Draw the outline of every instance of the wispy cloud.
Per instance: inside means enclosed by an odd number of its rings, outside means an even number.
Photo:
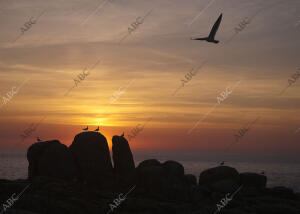
[[[67,96],[71,91],[72,90],[76,87],[77,87],[79,83],[85,79],[85,77],[87,77],[88,76],[90,71],[94,69],[100,62],[100,61],[99,59],[96,63],[89,68],[85,68],[74,80],[74,86],[69,89],[65,94],[64,96]],[[85,73],[86,69],[88,72],[89,73]]]
[[[31,17],[29,21],[25,22],[24,26],[20,28],[21,32],[21,33],[14,41],[13,39],[13,43],[17,41],[23,34],[24,36],[24,33],[30,29],[31,29],[32,25],[37,23],[37,22],[41,16],[46,12],[44,11],[39,15],[38,15],[36,19],[33,21],[32,22],[33,17]]]
[[[232,145],[240,141],[250,129],[251,128],[252,128],[255,123],[260,119],[260,117],[259,115],[256,119],[251,122],[250,122],[238,131],[238,133],[234,135],[235,140],[227,147],[226,152],[232,147]]]
[[[190,23],[188,23],[188,26],[190,26],[204,13],[206,9],[208,9],[215,1],[216,0],[211,0],[198,14],[194,17]]]
[[[185,84],[187,84],[193,77],[193,76],[197,75],[197,74],[202,67],[203,69],[203,67],[207,61],[204,61],[201,65],[196,68],[197,69],[192,68],[191,71],[186,74],[185,75],[183,79],[181,79],[181,81],[182,85],[180,86],[174,91],[173,96],[175,96],[179,90],[185,86]],[[194,70],[195,70],[195,72],[191,72]]]
[[[113,0],[104,0],[102,1],[101,2],[96,9],[85,18],[81,24],[82,25],[83,25],[92,17],[103,8],[104,8],[107,3]]]
[[[11,91],[7,92],[6,96],[2,97],[3,101],[1,105],[0,106],[1,109],[2,107],[3,106],[7,104],[7,103],[11,101],[14,96],[19,93],[19,91],[23,86],[25,83],[29,81],[29,79],[24,80],[18,87],[13,86],[15,87],[12,87]]]
[[[300,68],[297,68],[299,69],[292,75],[291,76],[288,80],[288,85],[278,94],[281,95],[290,87],[295,83],[300,76],[300,72],[298,70],[300,70]]]
[[[194,129],[202,122],[205,120],[208,115],[214,111],[217,106],[221,104],[224,100],[228,98],[228,97],[239,84],[240,84],[241,80],[239,81],[231,87],[231,89],[229,90],[230,87],[227,87],[225,91],[224,91],[217,97],[217,101],[214,105],[201,119],[197,121],[195,125],[188,131],[188,134],[191,134]]]
[[[144,23],[144,20],[152,13],[153,9],[153,7],[143,18],[139,17],[137,18],[135,22],[131,24],[131,27],[128,27],[128,32],[119,42],[120,45],[130,34],[131,36],[131,33],[138,29],[139,26]]]

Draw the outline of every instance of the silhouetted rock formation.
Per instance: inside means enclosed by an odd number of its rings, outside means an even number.
[[[292,199],[297,199],[297,197],[293,190],[292,189],[280,186],[278,187],[273,187],[271,191],[274,196],[287,198]],[[298,197],[300,200],[300,195],[298,192]]]
[[[151,195],[155,195],[153,196],[160,195],[156,193],[159,192],[161,188],[161,184],[160,182],[161,180],[164,176],[164,172],[163,168],[158,160],[152,159],[148,160],[146,160],[140,163],[137,168],[138,184],[138,186],[142,188],[143,190]]]
[[[153,166],[160,166],[161,164],[158,160],[154,159],[147,159],[149,160],[145,160],[141,162],[138,166],[138,168],[141,168]]]
[[[225,166],[219,166],[214,168],[208,169],[204,171],[200,174],[199,181],[199,185],[205,185],[215,191],[221,192],[225,193],[232,192],[238,188],[240,181],[240,179],[239,174],[237,170],[231,167]]]
[[[241,182],[242,185],[245,186],[251,187],[264,188],[266,187],[267,179],[267,177],[261,174],[251,173],[247,172],[249,173],[242,173],[240,174]]]
[[[162,166],[163,166],[167,177],[180,177],[184,176],[184,167],[179,163],[175,161],[167,161],[162,164]]]
[[[65,145],[56,140],[51,141],[39,142],[30,146],[27,152],[27,157],[29,164],[28,171],[28,175],[29,179],[39,176],[44,176],[69,180],[73,179],[76,175],[76,169],[73,158],[71,153]]]
[[[136,173],[134,161],[132,153],[129,145],[127,140],[124,137],[120,136],[114,136],[112,139],[112,149],[113,157],[114,169],[116,182],[120,188],[124,187],[126,189],[125,190],[131,187],[136,184]]]
[[[110,153],[106,138],[101,134],[97,132],[83,132],[75,136],[74,140],[70,147],[70,150],[73,154],[80,170],[81,175],[81,179],[83,179],[85,183],[99,185],[103,187],[111,187],[113,184],[113,169],[111,160]]]
[[[175,161],[168,161],[161,163],[155,159],[142,161],[135,170],[133,158],[128,141],[122,136],[113,136],[113,146],[114,174],[106,138],[98,132],[84,132],[77,135],[69,148],[57,141],[38,142],[28,148],[27,157],[29,163],[28,174],[30,179],[11,181],[0,179],[0,201],[6,201],[9,195],[21,192],[30,182],[30,186],[13,206],[18,214],[32,213],[39,214],[45,213],[66,214],[107,213],[110,204],[121,196],[120,192],[124,195],[136,184],[136,188],[126,196],[126,200],[117,208],[119,213],[163,214],[167,213],[198,214],[213,214],[217,209],[217,203],[233,192],[239,190],[221,212],[229,214],[263,213],[274,214],[300,214],[300,194],[286,187],[266,188],[267,177],[263,175],[254,173],[239,173],[236,169],[226,166],[220,166],[203,171],[199,177],[199,185],[194,175],[186,174],[183,166]],[[136,170],[136,180],[133,178]],[[77,176],[81,182],[76,181]]]
[[[109,204],[119,196],[120,192],[108,192],[94,187],[90,188],[85,188],[83,192],[75,188],[73,183],[56,180],[49,180],[35,179],[30,186],[13,206],[11,209],[12,213],[21,214],[74,214],[101,213],[105,214],[109,209]],[[213,199],[205,192],[203,188],[198,187],[191,190],[191,200],[187,201],[178,200],[174,201],[167,197],[151,198],[142,194],[139,188],[127,195],[127,199],[117,208],[114,213],[164,214],[173,214],[177,213],[184,214],[213,214],[217,209],[216,203],[225,198],[225,194],[220,195],[217,199]],[[222,209],[220,213],[233,214],[300,214],[300,199],[299,194],[295,194],[291,189],[280,187],[262,189],[250,187],[243,187],[233,198],[226,207]],[[0,200],[5,202],[12,193],[20,193],[30,182],[23,180],[11,181],[0,179]],[[208,192],[213,196],[216,192]],[[172,194],[181,194],[179,192]],[[122,193],[124,194],[128,191]]]
[[[187,180],[184,174],[184,170],[183,166],[179,163],[174,161],[167,161],[162,164],[157,160],[153,159],[146,160],[141,162],[137,168],[138,182],[138,186],[144,190],[144,193],[157,198],[168,198],[168,200],[189,200],[189,195],[188,191],[191,186]]]

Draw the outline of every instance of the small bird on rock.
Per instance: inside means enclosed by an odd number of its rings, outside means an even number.
[[[220,166],[223,166],[225,163],[223,160],[220,164]]]
[[[122,137],[124,137],[124,131],[121,136]]]
[[[98,128],[95,130],[93,130],[98,132],[99,130],[99,125]]]
[[[88,129],[88,125],[86,128],[85,128],[81,130],[87,131]]]
[[[37,138],[37,141],[40,142],[41,142],[41,140],[38,136]]]

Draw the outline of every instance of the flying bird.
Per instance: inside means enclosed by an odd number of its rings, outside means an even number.
[[[41,142],[41,140],[38,136],[37,138],[37,141],[40,142]]]
[[[122,137],[124,137],[124,131],[121,136]]]
[[[220,166],[223,166],[225,163],[223,160],[220,164]]]
[[[200,38],[191,38],[191,40],[202,40],[213,43],[219,43],[219,41],[217,40],[215,40],[215,36],[217,32],[221,22],[222,18],[222,13],[217,20],[212,28],[210,33],[208,37]]]
[[[87,131],[88,129],[88,125],[86,128],[85,128],[81,130]]]
[[[99,130],[99,125],[98,128],[95,130],[93,130],[98,132]]]

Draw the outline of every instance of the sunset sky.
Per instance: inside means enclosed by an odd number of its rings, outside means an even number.
[[[1,28],[0,41],[0,148],[8,148],[15,144],[17,148],[26,148],[36,141],[37,135],[43,140],[57,139],[69,146],[75,135],[88,125],[92,131],[100,125],[100,132],[105,135],[111,147],[111,139],[113,135],[130,134],[131,130],[151,118],[144,128],[130,143],[132,150],[159,151],[179,150],[184,151],[224,151],[235,139],[234,135],[248,123],[260,118],[238,143],[232,146],[232,151],[300,152],[300,78],[280,96],[280,92],[288,85],[288,79],[300,69],[300,0],[252,0],[110,0],[51,0],[0,0],[0,24]],[[222,12],[223,18],[215,39],[220,40],[219,44],[190,40],[191,37],[204,37],[208,35],[212,26]],[[67,95],[64,94],[74,85],[74,79],[86,68],[95,65],[100,59],[100,63]],[[181,81],[192,68],[196,68],[206,61],[206,63],[192,79],[173,96],[174,92],[182,85]],[[33,123],[38,123],[44,116],[45,118],[24,144],[20,144],[20,135]],[[150,13],[138,27],[120,43],[121,39],[128,34],[128,28],[139,17],[144,17],[149,11]],[[248,25],[229,42],[240,22],[256,14]],[[235,86],[234,90],[222,103],[216,105],[218,96],[228,87]],[[24,83],[17,93],[4,105],[3,97],[14,87],[18,87]],[[20,28],[33,17],[32,21],[41,14],[39,18],[22,36]],[[115,102],[110,104],[112,96],[120,90],[124,90]],[[188,133],[200,119],[201,121],[193,131]]]

